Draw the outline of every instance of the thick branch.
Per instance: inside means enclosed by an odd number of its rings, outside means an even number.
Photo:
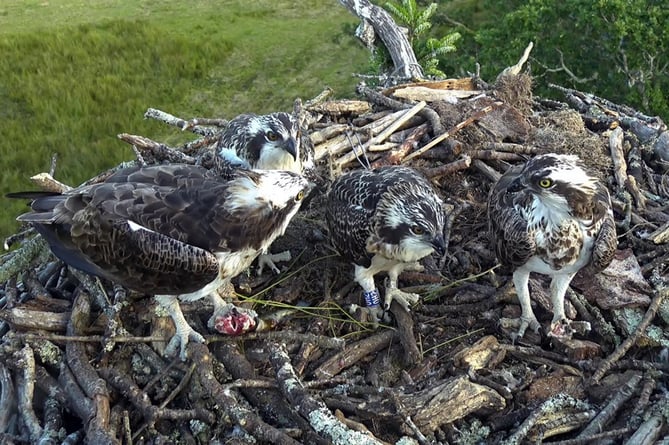
[[[367,0],[339,0],[341,4],[358,17],[371,23],[376,33],[381,39],[390,53],[395,69],[391,76],[403,79],[423,79],[423,73],[410,44],[407,38],[396,24],[388,12],[378,6],[373,5]]]

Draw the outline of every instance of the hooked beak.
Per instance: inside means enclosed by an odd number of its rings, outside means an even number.
[[[299,141],[292,137],[290,137],[286,142],[284,146],[284,150],[290,154],[293,158],[296,162],[297,160],[297,154],[299,145]]]
[[[446,247],[444,238],[441,234],[434,237],[431,243],[435,251],[439,256],[443,256],[445,253]]]

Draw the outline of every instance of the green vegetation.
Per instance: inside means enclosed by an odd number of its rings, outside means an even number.
[[[391,13],[397,23],[407,29],[408,39],[419,63],[423,69],[423,73],[427,76],[442,78],[447,75],[440,69],[441,62],[447,54],[454,52],[456,48],[455,43],[462,37],[457,31],[445,33],[442,37],[434,37],[434,33],[429,32],[432,27],[432,19],[437,9],[437,3],[431,3],[424,8],[419,7],[416,0],[400,0],[400,2],[386,2],[384,8]],[[382,44],[370,58],[370,69],[373,73],[378,74],[393,70],[391,56]]]
[[[93,2],[12,0],[4,0],[0,5],[0,152],[4,168],[0,180],[2,193],[34,188],[28,179],[31,175],[48,170],[52,154],[58,154],[56,178],[66,183],[76,185],[103,170],[133,157],[130,147],[115,138],[121,132],[139,134],[170,143],[178,143],[189,137],[159,123],[142,119],[147,107],[158,108],[183,117],[231,117],[242,112],[266,112],[291,109],[294,98],[310,99],[329,85],[339,97],[352,97],[357,80],[351,75],[369,58],[367,52],[353,37],[352,30],[357,20],[344,8],[329,0],[296,2],[269,0],[244,1],[102,0]],[[13,218],[25,209],[25,203],[2,198],[5,210],[0,217],[0,236],[7,236],[18,228]]]
[[[530,60],[536,93],[545,97],[562,97],[559,93],[547,87],[548,82],[593,93],[618,103],[629,105],[647,114],[660,116],[669,121],[669,9],[663,0],[534,0],[527,2],[508,0],[453,0],[435,15],[433,22],[438,23],[437,32],[446,33],[458,22],[457,28],[464,36],[459,46],[459,52],[445,61],[444,71],[455,76],[475,71],[474,61],[481,64],[481,78],[492,81],[504,68],[517,62],[524,49],[531,40],[535,43]]]

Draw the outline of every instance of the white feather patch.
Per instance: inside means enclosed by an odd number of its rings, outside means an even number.
[[[130,228],[133,232],[136,232],[142,230],[149,232],[156,232],[135,222],[130,220],[126,220]]]

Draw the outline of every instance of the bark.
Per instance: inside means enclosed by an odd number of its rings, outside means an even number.
[[[390,54],[395,68],[390,77],[399,80],[419,80],[424,77],[421,66],[419,65],[415,55],[407,38],[391,17],[389,13],[382,8],[373,4],[367,0],[340,0],[340,3],[350,11],[361,19],[370,23],[376,33],[384,43]]]

